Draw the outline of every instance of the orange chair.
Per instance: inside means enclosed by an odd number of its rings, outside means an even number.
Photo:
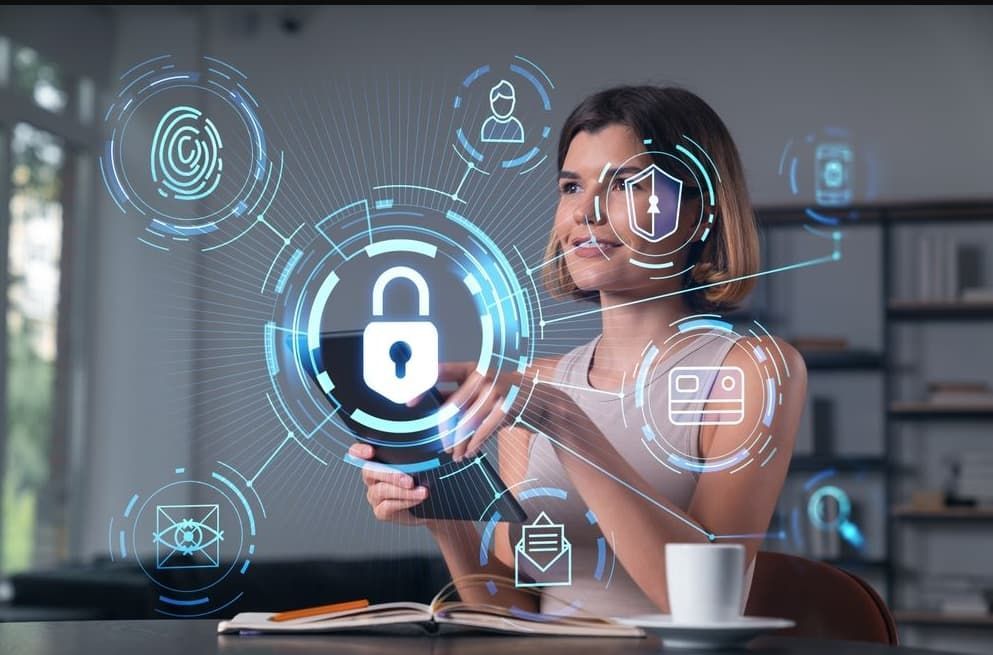
[[[898,639],[895,622],[884,602],[872,587],[855,575],[824,563],[786,554],[764,551],[760,551],[757,556],[745,614],[753,616],[779,617],[791,619],[796,623],[796,627],[776,634],[810,638],[851,640],[897,645]]]

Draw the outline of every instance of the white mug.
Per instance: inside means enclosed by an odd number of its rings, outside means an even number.
[[[740,617],[743,612],[744,547],[738,544],[686,543],[668,543],[665,547],[667,586],[670,609],[673,622],[688,624],[705,624],[732,621]]]

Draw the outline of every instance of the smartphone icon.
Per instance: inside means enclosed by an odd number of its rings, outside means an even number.
[[[847,143],[823,143],[818,145],[815,151],[815,199],[818,205],[825,206],[838,206],[850,204],[853,198],[852,179],[852,171],[854,156],[852,149]]]

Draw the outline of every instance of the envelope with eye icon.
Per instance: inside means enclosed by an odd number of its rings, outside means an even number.
[[[572,563],[571,543],[565,538],[564,525],[553,523],[544,511],[533,522],[522,526],[522,535],[515,548],[515,587],[524,587],[566,586],[571,585]]]
[[[220,567],[220,545],[224,537],[224,532],[220,529],[219,506],[215,504],[209,505],[156,505],[156,531],[152,534],[156,552],[156,569],[215,568]]]

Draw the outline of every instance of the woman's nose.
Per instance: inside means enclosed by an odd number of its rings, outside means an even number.
[[[575,206],[573,210],[573,218],[578,225],[586,222],[596,222],[595,211],[595,194],[586,194],[581,198],[577,198]]]

